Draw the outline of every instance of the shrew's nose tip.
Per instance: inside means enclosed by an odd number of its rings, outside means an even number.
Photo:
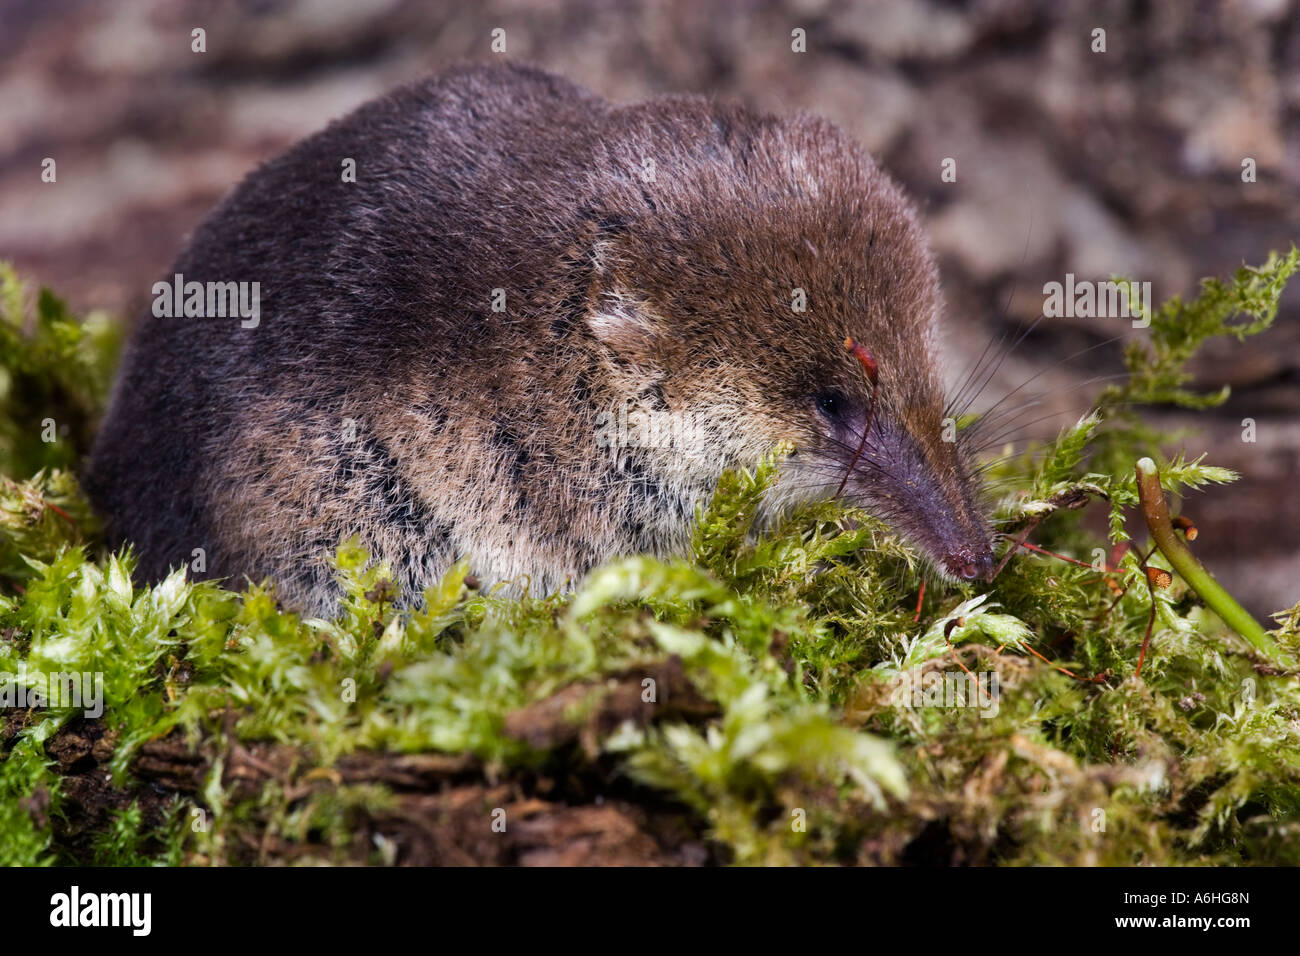
[[[969,581],[980,579],[987,580],[992,572],[993,562],[992,554],[973,555],[968,552],[960,552],[946,557],[944,563],[949,573],[962,580]]]
[[[977,571],[974,563],[969,555],[961,553],[946,555],[943,562],[949,574],[964,580],[972,580],[976,575]]]

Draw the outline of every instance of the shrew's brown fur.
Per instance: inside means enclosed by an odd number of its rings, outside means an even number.
[[[782,438],[796,448],[769,506],[833,494],[858,445],[871,393],[861,367],[841,344],[849,334],[869,347],[879,365],[879,398],[866,447],[845,490],[885,517],[951,574],[985,575],[991,565],[988,529],[977,508],[975,484],[954,443],[944,441],[933,328],[939,308],[936,271],[917,219],[898,187],[838,127],[812,116],[776,118],[695,97],[667,97],[619,108],[555,76],[516,67],[467,67],[408,86],[370,103],[252,173],[199,227],[172,270],[191,282],[261,282],[261,323],[252,329],[231,318],[142,318],[135,330],[93,458],[87,485],[117,538],[136,543],[142,575],[155,578],[203,547],[209,574],[274,578],[288,603],[322,612],[337,600],[326,560],[342,537],[354,534],[415,595],[459,556],[468,555],[478,576],[551,590],[617,553],[682,551],[697,503],[709,496],[722,469],[751,463]],[[637,422],[687,422],[698,442],[647,440]],[[340,176],[346,158],[356,160],[356,183]],[[634,426],[612,436],[620,407]],[[493,290],[503,290],[505,311],[493,311]]]

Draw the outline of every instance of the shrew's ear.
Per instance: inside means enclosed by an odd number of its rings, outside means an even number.
[[[635,290],[635,282],[630,276],[632,264],[619,254],[616,241],[608,234],[597,236],[589,247],[590,284],[587,293],[586,324],[591,333],[623,361],[644,370],[661,368],[668,340],[662,321],[651,304]]]
[[[662,370],[671,341],[661,317],[637,289],[635,261],[623,242],[631,225],[624,215],[593,208],[584,214],[579,232],[578,249],[585,262],[587,278],[585,322],[591,334],[611,351],[620,363],[647,372]]]
[[[648,304],[624,292],[610,291],[594,299],[586,317],[587,326],[595,337],[624,361],[644,369],[657,368],[661,365],[667,343],[658,317],[654,315]]]

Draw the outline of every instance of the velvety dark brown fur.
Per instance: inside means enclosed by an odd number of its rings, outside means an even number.
[[[916,217],[903,195],[856,143],[827,121],[804,115],[778,119],[696,97],[668,97],[619,108],[555,76],[516,67],[467,67],[408,86],[370,103],[252,173],[199,227],[173,268],[188,281],[261,282],[261,322],[247,329],[235,318],[140,318],[88,472],[88,487],[116,537],[136,543],[143,577],[157,577],[204,548],[208,575],[272,577],[286,601],[309,611],[326,611],[337,599],[326,560],[341,538],[354,533],[416,595],[457,557],[467,554],[480,577],[551,590],[617,553],[680,553],[697,503],[707,498],[723,468],[750,463],[780,439],[796,446],[768,508],[833,494],[858,445],[871,394],[862,368],[842,347],[846,334],[865,342],[878,361],[880,389],[869,440],[845,491],[892,522],[949,573],[973,577],[991,568],[989,537],[968,470],[944,431],[933,329],[939,307],[935,268]],[[638,415],[693,422],[702,445],[600,444],[596,416],[620,408]],[[343,159],[356,159],[357,183],[341,181]],[[492,311],[493,289],[504,290],[506,312]],[[807,311],[792,309],[796,289],[805,290]]]

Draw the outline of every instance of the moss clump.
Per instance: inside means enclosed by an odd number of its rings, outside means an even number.
[[[1032,555],[1017,557],[991,586],[930,585],[923,617],[912,622],[924,568],[883,525],[836,502],[810,506],[755,534],[755,506],[776,479],[780,448],[752,472],[728,474],[699,520],[691,556],[675,562],[629,557],[593,572],[572,594],[508,599],[472,588],[465,563],[450,568],[414,611],[398,609],[389,575],[352,542],[341,543],[335,565],[346,596],[337,620],[304,620],[278,607],[272,581],[238,592],[176,572],[151,588],[131,583],[131,553],[104,554],[70,472],[86,444],[79,425],[42,448],[40,420],[84,422],[103,398],[113,351],[104,326],[75,324],[46,292],[26,323],[16,281],[6,273],[0,326],[0,378],[37,387],[0,398],[0,672],[102,674],[104,715],[90,720],[71,705],[6,708],[0,769],[0,863],[79,863],[575,861],[563,834],[583,826],[584,841],[629,862],[682,846],[678,859],[749,863],[1300,863],[1300,678],[1277,671],[1205,609],[1183,582],[1152,590],[1131,550],[1109,576],[1124,591],[1117,597],[1092,569]],[[1154,315],[1147,348],[1129,353],[1131,380],[1055,441],[995,468],[1008,491],[996,515],[1011,530],[1033,526],[1044,545],[1089,560],[1100,543],[1076,520],[1078,504],[1109,498],[1113,541],[1137,531],[1123,510],[1136,500],[1132,461],[1157,450],[1128,403],[1184,400],[1182,364],[1208,336],[1262,332],[1299,260],[1296,250]],[[1178,492],[1234,478],[1231,472],[1175,457],[1160,468],[1164,487]],[[1300,648],[1300,606],[1279,614],[1275,638],[1292,652]],[[1154,642],[1139,678],[1134,671],[1154,602]],[[944,696],[965,686],[969,706]]]

